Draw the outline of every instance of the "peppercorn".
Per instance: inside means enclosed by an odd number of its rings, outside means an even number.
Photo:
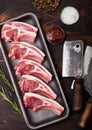
[[[38,10],[46,12],[48,11],[52,11],[56,9],[59,4],[60,0],[33,0],[33,3],[36,8],[38,8]]]

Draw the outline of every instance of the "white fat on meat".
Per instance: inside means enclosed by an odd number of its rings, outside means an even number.
[[[35,46],[29,44],[25,42],[14,42],[11,46],[9,50],[9,58],[10,56],[12,60],[17,59],[31,59],[40,63],[42,63],[44,59],[45,55],[40,49]]]
[[[49,110],[57,114],[58,116],[61,115],[64,110],[64,107],[54,100],[44,97],[38,94],[32,93],[28,93],[30,92],[26,93],[25,92],[23,99],[25,106],[32,109],[34,112],[40,110],[40,109],[44,109]]]
[[[25,59],[21,60],[18,60],[20,61],[16,64],[15,68],[16,72],[16,75],[20,76],[23,75],[27,74],[30,75],[30,74],[36,76],[40,78],[47,83],[51,81],[52,79],[52,74],[43,66],[41,64],[31,60]]]
[[[48,97],[48,98],[55,99],[56,99],[57,96],[50,87],[51,86],[49,86],[43,82],[43,81],[38,78],[34,76],[28,75],[23,75],[20,81],[19,82],[20,90],[24,92],[39,92],[39,93],[44,95]]]
[[[6,22],[6,24],[20,28],[26,30],[36,32],[38,31],[38,28],[30,24],[29,24],[22,22],[14,21],[12,22]]]
[[[27,24],[22,22],[16,22],[12,21],[14,22],[6,22],[3,26],[1,31],[1,35],[2,39],[3,39],[7,42],[16,41],[14,42],[19,41],[26,41],[34,43],[35,39],[37,35],[38,28],[37,28],[32,25]]]

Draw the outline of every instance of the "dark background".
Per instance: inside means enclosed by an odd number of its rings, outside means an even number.
[[[48,12],[46,13],[38,11],[33,5],[32,2],[32,0],[0,0],[0,22],[2,22],[28,12],[32,12],[37,15],[39,21],[43,31],[45,37],[46,32],[47,32],[49,27],[53,25],[57,25],[61,27],[65,30],[66,35],[65,40],[75,40],[79,39],[84,41],[85,46],[88,45],[92,46],[92,0],[61,0],[59,7],[54,11],[52,12]],[[72,78],[62,78],[62,74],[61,76],[62,70],[62,50],[63,44],[56,46],[51,45],[46,41],[53,61],[63,90],[70,109],[70,113],[68,118],[62,121],[52,125],[51,125],[41,129],[46,130],[52,130],[50,129],[57,130],[55,129],[62,130],[68,130],[76,126],[78,123],[80,119],[82,112],[78,113],[74,113],[72,110],[72,104],[73,90],[70,89],[72,81]],[[4,101],[2,97],[0,95],[0,130],[6,130],[4,129],[15,130],[28,130],[23,118],[21,115],[17,115],[14,110],[8,103]],[[77,8],[80,14],[80,18],[78,22],[75,24],[71,26],[64,25],[61,21],[60,18],[60,14],[62,9],[67,6],[73,6]],[[8,76],[7,68],[6,67],[5,62],[3,59],[1,51],[0,52],[0,65],[4,68],[7,75]],[[88,121],[87,128],[85,129],[92,130],[92,124],[91,126],[92,119],[92,115],[91,117]],[[84,107],[88,98],[88,94],[84,89]],[[18,100],[17,99],[14,93],[11,94],[14,96],[14,100]],[[3,84],[1,80],[0,81]]]

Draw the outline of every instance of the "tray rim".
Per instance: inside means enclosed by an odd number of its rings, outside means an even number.
[[[26,114],[25,109],[23,105],[22,100],[21,100],[19,92],[15,84],[16,84],[14,79],[13,76],[12,72],[11,71],[10,66],[8,62],[8,59],[5,54],[1,39],[1,36],[0,39],[0,43],[1,41],[0,48],[1,50],[6,64],[9,74],[9,75],[11,79],[11,81],[14,87],[15,93],[17,97],[19,104],[20,107],[24,118],[25,122],[28,128],[29,127],[31,129],[38,129],[52,124],[58,122],[67,118],[69,114],[70,110],[69,112],[69,109],[64,93],[62,89],[62,87],[59,81],[59,79],[55,69],[54,65],[52,61],[51,56],[48,49],[47,45],[45,43],[44,45],[46,49],[48,56],[53,68],[56,80],[59,86],[60,91],[62,95],[62,97],[66,106],[66,112],[67,112],[65,116],[61,118],[54,120],[51,121],[47,123],[42,124],[38,126],[32,126],[29,121]],[[37,17],[34,13],[30,12],[26,13],[23,14],[8,20],[1,23],[0,24],[1,27],[5,22],[14,21],[27,16],[31,16],[34,17],[38,26],[39,31],[42,37],[43,42],[46,43],[45,40],[44,35],[43,35],[41,27]]]

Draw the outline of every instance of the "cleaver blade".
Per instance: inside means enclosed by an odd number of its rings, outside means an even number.
[[[84,49],[83,45],[83,41],[81,40],[77,40],[75,41],[65,41],[63,49],[63,63],[62,76],[65,77],[82,77],[83,75],[83,47]]]
[[[84,89],[89,93],[90,97],[89,97],[87,102],[85,106],[84,112],[82,114],[78,125],[82,128],[85,128],[89,119],[90,117],[91,119],[92,113],[92,47],[91,46],[87,46],[85,51],[84,58],[84,83],[83,81],[84,85]]]
[[[63,60],[62,73],[62,77],[74,77],[75,80],[73,81],[75,81],[73,85],[74,85],[74,89],[73,102],[73,111],[77,112],[82,110],[83,99],[82,88],[82,80],[81,80],[83,77],[83,54],[84,44],[82,40],[77,40],[73,41],[66,41],[64,42],[63,51]]]
[[[88,46],[87,46],[85,51],[84,58],[84,87],[86,91],[90,94],[91,97],[92,95],[92,47]]]

